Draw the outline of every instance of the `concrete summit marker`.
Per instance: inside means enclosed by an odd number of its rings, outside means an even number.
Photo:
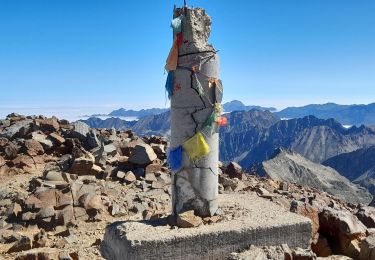
[[[168,58],[166,68],[169,73],[166,88],[171,99],[171,139],[168,160],[172,170],[172,191],[173,215],[189,210],[194,210],[197,215],[204,216],[211,216],[215,214],[218,208],[217,198],[218,194],[218,128],[226,118],[221,118],[221,105],[223,88],[219,77],[219,58],[217,52],[212,45],[207,44],[211,29],[211,19],[206,13],[204,9],[183,7],[175,9],[172,24],[174,35],[174,43]]]

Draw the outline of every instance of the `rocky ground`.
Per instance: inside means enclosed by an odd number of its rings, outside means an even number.
[[[82,122],[71,123],[56,118],[28,117],[12,114],[4,120],[0,120],[0,174],[2,183],[0,187],[0,259],[102,259],[99,250],[105,226],[117,220],[157,220],[168,216],[171,212],[170,185],[171,181],[170,172],[165,162],[166,156],[167,142],[164,138],[155,136],[136,137],[131,131],[119,131],[104,129],[91,129]],[[344,255],[356,259],[375,259],[375,208],[366,205],[346,203],[324,192],[300,185],[262,178],[247,174],[234,162],[220,168],[222,172],[219,177],[221,193],[255,193],[259,196],[277,203],[291,211],[305,216],[311,219],[313,224],[312,243],[312,250],[290,249],[285,245],[273,248],[251,248],[245,252],[232,254],[230,259],[249,259],[249,255],[265,255],[270,259],[280,255],[281,259],[314,259],[318,256]],[[210,225],[230,217],[228,212],[209,218],[196,217],[193,212],[186,212],[177,218],[176,228],[186,228],[201,225]],[[329,259],[341,259],[337,256]]]

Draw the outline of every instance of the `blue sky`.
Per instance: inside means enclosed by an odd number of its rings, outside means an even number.
[[[22,107],[85,107],[100,112],[116,107],[135,108],[168,106],[165,99],[164,84],[166,76],[163,70],[166,58],[172,43],[170,21],[174,4],[181,5],[183,0],[145,0],[141,1],[83,0],[44,1],[40,0],[0,0],[0,108],[7,110]],[[188,0],[189,5],[204,7],[212,18],[213,24],[210,41],[221,52],[221,73],[225,91],[224,100],[240,99],[248,104],[282,107],[312,103],[336,102],[341,104],[375,102],[375,1],[335,0],[234,0],[230,1],[218,0]]]

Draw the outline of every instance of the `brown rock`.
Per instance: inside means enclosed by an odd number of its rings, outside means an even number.
[[[41,120],[39,120],[40,128],[43,132],[55,132],[59,130],[60,128],[60,126],[56,117],[52,117],[52,118]]]
[[[312,221],[312,237],[313,237],[318,233],[319,227],[319,213],[316,209],[309,205],[310,204],[294,201],[293,200],[291,207],[291,211],[300,215],[304,216],[308,218]]]
[[[91,169],[91,170],[90,174],[98,177],[101,176],[103,176],[101,175],[105,172],[104,171],[100,166],[94,164]]]
[[[68,205],[63,208],[59,210],[56,211],[55,219],[57,224],[60,225],[67,225],[68,223],[72,223],[75,219],[75,213],[74,209],[72,205]]]
[[[319,214],[320,232],[321,234],[328,238],[330,242],[335,243],[335,245],[340,251],[343,254],[351,257],[357,259],[359,255],[360,247],[359,249],[360,240],[366,236],[366,227],[360,222],[356,216],[347,211],[342,210],[338,210],[330,208],[326,208]]]
[[[200,226],[203,222],[201,217],[195,215],[193,210],[190,211],[187,211],[183,213],[178,214],[177,219],[177,226],[181,228],[191,228]]]
[[[7,252],[7,253],[11,253],[24,251],[29,250],[32,248],[32,242],[30,238],[26,236],[20,236],[18,240],[11,246]]]
[[[73,198],[71,193],[70,192],[64,193],[60,191],[56,191],[56,208],[62,208],[69,205],[73,205]]]
[[[4,151],[6,160],[7,159],[13,159],[17,157],[18,151],[19,150],[17,146],[11,142],[5,147]]]
[[[37,141],[32,139],[27,139],[24,144],[25,148],[27,154],[31,156],[35,156],[44,154],[44,150],[42,145]]]
[[[86,221],[90,218],[89,217],[86,211],[83,207],[75,207],[73,208],[74,212],[74,216],[76,220],[81,221]]]
[[[238,163],[234,162],[230,162],[226,168],[226,169],[225,173],[231,178],[237,178],[241,180],[242,180],[242,172],[243,174],[242,168]]]
[[[157,180],[157,179],[154,173],[152,172],[147,172],[149,173],[145,173],[145,181],[150,182],[148,183],[156,182]]]
[[[331,255],[332,253],[332,251],[327,239],[323,236],[318,234],[317,233],[315,241],[312,242],[311,247],[312,250],[317,256],[322,257],[327,257]]]
[[[150,164],[146,166],[145,171],[147,177],[147,173],[154,173],[160,171],[161,171],[162,166],[159,164],[158,164],[152,163],[154,164]]]
[[[78,176],[83,175],[89,175],[91,174],[91,170],[94,164],[94,157],[91,158],[87,157],[81,157],[74,160],[72,167],[70,171],[73,174],[77,174]]]
[[[36,197],[37,196],[31,195],[25,200],[25,205],[28,210],[40,209],[44,206],[41,200]]]
[[[39,199],[41,201],[43,209],[45,207],[56,207],[56,190],[54,189],[48,189],[46,190],[41,190],[34,193],[35,197]]]
[[[361,244],[361,248],[359,258],[361,260],[366,260],[375,259],[375,235],[372,235],[363,240]]]
[[[0,167],[6,164],[6,163],[5,159],[1,156],[0,157]]]
[[[28,156],[29,155],[19,154],[12,162],[15,167],[20,168],[24,170],[32,170],[36,169],[36,166],[32,157]]]
[[[64,138],[60,135],[56,133],[51,133],[49,136],[50,139],[55,143],[59,145],[63,144],[64,142],[65,144],[65,138]]]
[[[137,180],[136,177],[132,171],[129,171],[125,174],[124,179],[126,182],[127,183],[132,183],[136,181]]]

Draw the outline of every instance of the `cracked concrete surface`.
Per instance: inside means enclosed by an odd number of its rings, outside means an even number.
[[[179,49],[178,69],[175,72],[174,85],[180,87],[175,89],[171,101],[171,149],[177,147],[196,134],[197,132],[202,130],[202,126],[214,110],[215,96],[215,87],[209,87],[208,82],[209,78],[213,78],[220,79],[219,70],[219,57],[215,52],[213,46],[208,44],[208,40],[211,29],[211,19],[202,8],[182,9],[175,9],[174,17],[183,12],[184,17],[182,22],[183,42]],[[205,216],[212,215],[217,211],[218,205],[217,201],[218,191],[218,133],[214,131],[212,132],[204,132],[204,137],[210,148],[210,153],[196,162],[191,162],[186,153],[183,151],[183,169],[173,174],[172,179],[172,201],[174,214],[187,210],[194,209],[198,215]],[[199,95],[198,83],[202,85],[204,95]],[[192,70],[193,67],[198,68],[199,72],[194,74]],[[220,103],[221,99],[216,101]]]
[[[186,229],[172,229],[166,225],[156,225],[150,222],[117,222],[107,227],[101,250],[106,259],[224,259],[232,252],[244,250],[251,245],[260,246],[273,246],[287,244],[291,247],[308,248],[310,244],[311,230],[311,222],[308,218],[292,213],[269,201],[259,197],[254,193],[247,194],[228,194],[219,196],[220,208],[225,212],[231,212],[229,219],[210,225],[203,225],[196,228]]]

